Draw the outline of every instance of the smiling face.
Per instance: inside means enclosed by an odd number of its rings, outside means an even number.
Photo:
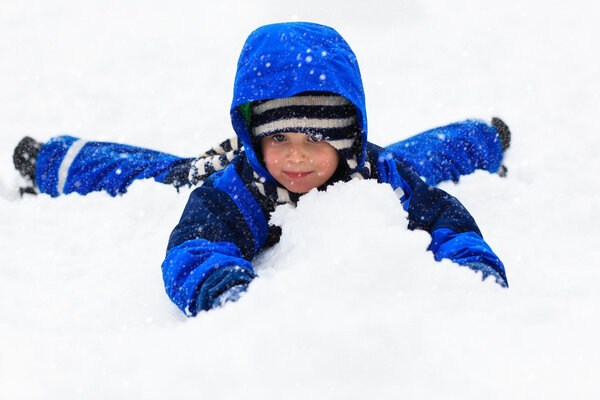
[[[305,193],[326,183],[336,171],[340,158],[337,151],[332,146],[317,135],[309,135],[302,133],[280,133],[261,138],[261,144],[263,159],[269,173],[283,186],[290,191],[296,193]]]

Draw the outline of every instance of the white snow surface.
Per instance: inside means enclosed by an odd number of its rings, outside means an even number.
[[[135,1],[0,1],[0,15],[0,399],[150,399],[183,398],[462,399],[599,398],[600,274],[597,254],[600,196],[598,188],[600,84],[598,47],[600,7],[596,1],[359,1]],[[327,193],[308,193],[295,209],[280,207],[272,218],[284,228],[281,242],[254,261],[259,276],[239,302],[187,319],[165,296],[160,267],[170,232],[177,222],[189,193],[150,181],[136,182],[126,195],[114,199],[105,194],[17,198],[14,191],[20,180],[12,166],[12,149],[24,134],[43,140],[66,133],[88,139],[130,143],[190,157],[233,135],[228,113],[237,56],[248,33],[267,22],[306,20],[332,25],[347,39],[359,58],[366,90],[371,141],[385,145],[435,126],[470,117],[502,116],[513,132],[513,144],[505,159],[509,172],[506,180],[482,171],[441,187],[458,197],[475,217],[489,244],[504,261],[510,285],[508,291],[453,263],[433,261],[427,233],[407,231],[405,214],[388,187],[365,181],[333,186]]]

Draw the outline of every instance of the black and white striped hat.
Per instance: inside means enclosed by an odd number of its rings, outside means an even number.
[[[339,95],[328,92],[306,92],[290,97],[265,100],[252,103],[251,108],[251,133],[254,140],[275,134],[289,132],[295,132],[321,136],[328,142],[347,139],[353,139],[358,133],[356,114],[355,106],[347,99]]]

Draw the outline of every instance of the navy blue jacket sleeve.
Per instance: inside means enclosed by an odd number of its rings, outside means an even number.
[[[206,185],[196,189],[191,193],[181,218],[178,224],[170,235],[167,251],[189,240],[201,238],[213,242],[223,241],[235,243],[244,257],[251,259],[254,254],[254,243],[252,234],[241,211],[229,195],[222,190]]]
[[[408,211],[409,219],[409,229],[419,229],[427,231],[431,233],[439,229],[446,228],[450,229],[458,233],[467,232],[475,232],[477,235],[482,236],[480,231],[474,219],[459,200],[442,190],[438,188],[428,185],[409,168],[398,165],[398,171],[401,176],[408,184],[412,191],[409,201]]]

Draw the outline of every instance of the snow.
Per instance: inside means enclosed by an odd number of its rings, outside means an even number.
[[[600,104],[599,54],[593,38],[598,37],[599,4],[592,1],[385,1],[369,3],[348,0],[295,2],[259,0],[249,2],[63,1],[0,2],[0,219],[0,398],[230,398],[497,398],[598,398],[600,277],[595,248],[600,217],[598,112]],[[16,198],[11,190],[20,181],[12,167],[12,149],[24,134],[43,140],[65,132],[88,139],[130,143],[183,155],[196,155],[232,135],[228,112],[237,57],[248,32],[264,23],[306,19],[336,27],[358,55],[366,88],[371,141],[384,145],[437,125],[471,117],[501,116],[513,130],[513,145],[506,157],[507,179],[481,172],[440,187],[457,196],[476,218],[488,242],[506,264],[510,288],[505,290],[465,268],[432,261],[426,233],[407,231],[404,213],[389,189],[369,181],[334,186],[326,193],[308,193],[295,209],[279,208],[274,217],[285,229],[281,242],[254,262],[260,276],[238,302],[188,320],[165,295],[160,268],[169,234],[178,219],[189,194],[149,181],[135,183],[126,195],[115,199],[99,192],[88,196]]]

